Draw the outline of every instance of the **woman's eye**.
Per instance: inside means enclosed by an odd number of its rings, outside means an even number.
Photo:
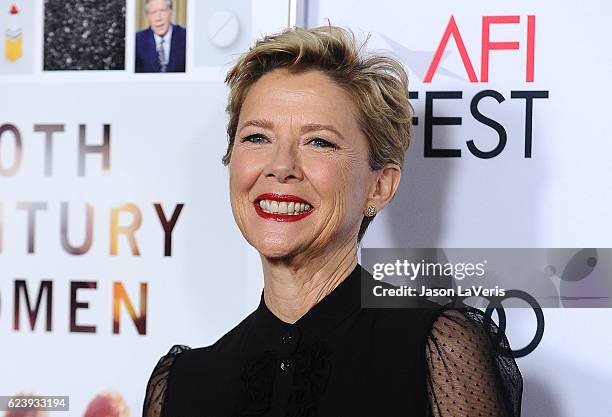
[[[242,142],[248,142],[256,144],[259,144],[264,142],[268,140],[265,136],[258,134],[254,134],[246,137],[242,139]]]
[[[332,148],[336,148],[336,145],[328,141],[321,138],[315,138],[313,139],[309,142],[313,144],[317,147],[321,147],[328,148],[326,147]]]

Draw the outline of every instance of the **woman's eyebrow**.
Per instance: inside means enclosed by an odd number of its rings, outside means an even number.
[[[237,130],[239,131],[246,127],[250,126],[259,127],[267,129],[272,129],[274,124],[270,121],[265,119],[253,119],[255,120],[250,120],[245,122],[239,126]]]
[[[343,136],[334,126],[330,125],[311,123],[312,124],[307,124],[302,126],[302,133],[309,133],[307,132],[326,130],[333,132],[343,140],[345,140]]]
[[[301,127],[301,132],[304,133],[309,133],[309,132],[326,130],[330,131],[336,134],[340,139],[344,140],[343,136],[334,126],[330,125],[315,123],[309,123]],[[250,126],[263,128],[268,129],[273,129],[274,125],[271,121],[264,119],[255,119],[249,120],[241,124],[237,130],[238,131]]]

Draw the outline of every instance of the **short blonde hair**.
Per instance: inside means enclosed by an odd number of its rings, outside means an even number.
[[[266,73],[279,69],[297,73],[312,70],[320,70],[346,91],[353,100],[358,110],[358,122],[369,143],[369,165],[372,170],[378,170],[388,163],[396,163],[402,168],[405,154],[411,141],[412,108],[408,100],[408,77],[402,66],[395,58],[379,53],[364,53],[367,40],[358,47],[353,31],[329,25],[311,29],[289,28],[280,33],[263,37],[241,57],[228,73],[225,81],[231,89],[226,110],[230,116],[227,128],[228,146],[222,161],[225,166],[230,163],[241,108],[250,87]],[[363,217],[358,236],[359,242],[373,217]]]

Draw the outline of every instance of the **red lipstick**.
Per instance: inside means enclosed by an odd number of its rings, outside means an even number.
[[[253,203],[253,204],[258,215],[263,218],[281,222],[291,222],[300,220],[311,214],[314,211],[311,204],[305,200],[295,195],[285,194],[266,193],[258,196]],[[302,203],[310,205],[311,209],[300,214],[293,214],[269,213],[263,211],[259,204],[261,200],[270,200],[282,202],[287,202]]]

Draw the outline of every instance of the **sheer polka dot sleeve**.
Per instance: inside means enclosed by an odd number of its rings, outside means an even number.
[[[435,319],[426,342],[427,376],[427,388],[430,406],[430,415],[434,417],[520,417],[520,412],[523,381],[522,377],[510,350],[510,346],[507,339],[494,322],[478,309],[468,307],[464,308],[443,310]]]
[[[162,357],[158,362],[155,367],[148,382],[143,407],[143,417],[169,417],[165,412],[165,394],[172,365],[179,354],[191,348],[184,345],[174,345],[167,354]]]

